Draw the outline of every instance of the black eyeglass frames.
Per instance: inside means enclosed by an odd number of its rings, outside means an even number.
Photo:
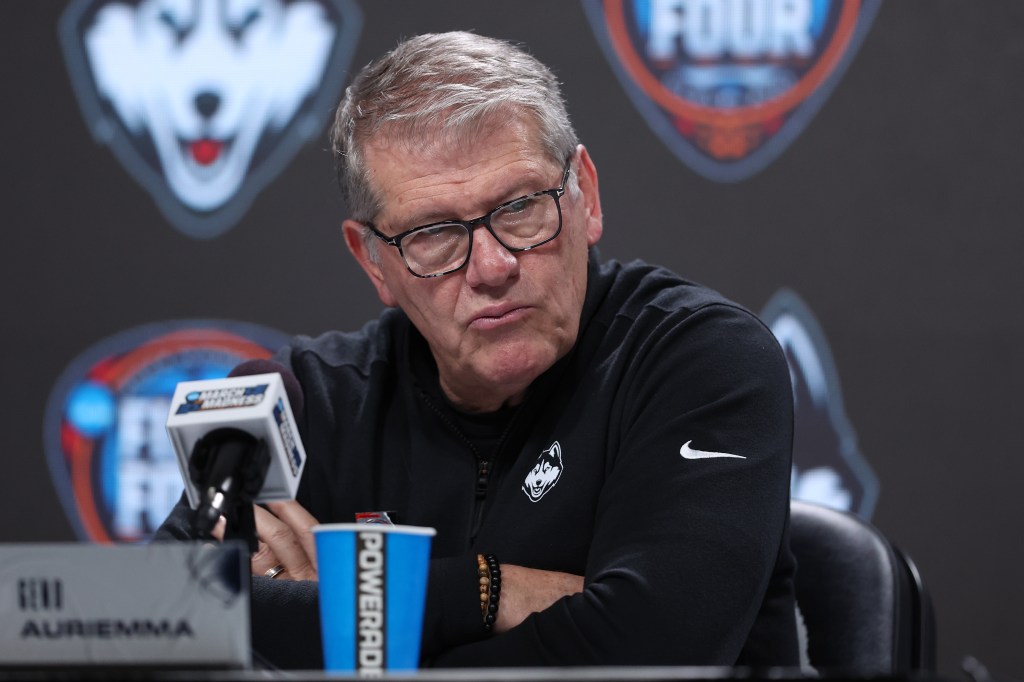
[[[483,225],[499,243],[510,252],[521,252],[535,248],[551,241],[559,235],[562,227],[562,214],[559,200],[564,194],[571,167],[571,157],[566,163],[559,187],[529,194],[503,203],[482,216],[468,221],[448,220],[412,228],[392,237],[384,235],[370,222],[364,224],[384,243],[398,248],[408,270],[417,277],[426,278],[443,276],[461,269],[468,263],[472,248],[472,232],[478,226]]]

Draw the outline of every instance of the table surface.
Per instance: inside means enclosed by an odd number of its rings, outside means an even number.
[[[823,682],[844,680],[881,682],[885,680],[928,682],[951,682],[933,673],[866,677],[835,675],[807,676],[797,669],[782,668],[758,670],[724,667],[632,667],[435,669],[389,673],[382,679],[427,682],[450,680],[454,682],[556,682],[634,680],[638,682],[720,680],[738,680],[778,682],[812,680]],[[60,680],[151,680],[155,682],[177,682],[181,680],[200,680],[212,682],[267,682],[280,680],[290,682],[357,679],[367,679],[358,675],[327,673],[323,671],[222,670],[190,670],[123,668],[11,668],[0,665],[0,682],[38,682]]]

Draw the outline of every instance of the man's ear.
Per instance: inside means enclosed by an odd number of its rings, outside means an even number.
[[[360,223],[347,218],[343,223],[343,233],[347,247],[369,278],[371,282],[376,289],[379,297],[383,304],[390,307],[397,307],[397,301],[390,291],[383,274],[381,265],[372,258],[364,236],[366,228]]]
[[[577,166],[577,176],[586,212],[587,227],[586,232],[588,246],[593,246],[598,242],[603,233],[603,217],[599,193],[598,177],[596,167],[584,146],[581,143],[578,147],[579,160]]]

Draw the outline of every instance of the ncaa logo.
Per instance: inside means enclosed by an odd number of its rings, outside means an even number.
[[[361,27],[362,15],[354,0],[74,0],[60,19],[60,35],[72,83],[88,126],[97,142],[108,145],[133,178],[148,190],[167,219],[186,235],[210,239],[229,229],[241,218],[259,192],[281,172],[305,143],[318,135],[340,93]]]
[[[287,341],[287,335],[261,327],[237,322],[200,320],[170,322],[129,330],[102,342],[83,353],[62,374],[48,399],[44,420],[44,449],[58,496],[79,539],[95,542],[137,542],[147,540],[169,513],[184,489],[178,462],[165,427],[174,391],[179,382],[224,377],[237,365],[248,359],[268,357]]]
[[[879,494],[879,485],[876,475],[858,448],[855,434],[845,412],[837,370],[822,330],[808,307],[796,293],[783,288],[770,299],[761,315],[781,345],[788,363],[793,390],[795,416],[794,423],[792,497],[855,513],[870,520]]]
[[[877,0],[584,0],[584,7],[604,51],[633,102],[660,139],[686,164],[706,178],[724,183],[742,180],[762,170],[794,140],[821,106],[858,49],[879,7]]]

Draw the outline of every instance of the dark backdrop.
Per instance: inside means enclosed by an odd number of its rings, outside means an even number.
[[[522,41],[564,81],[572,116],[599,169],[606,222],[603,256],[655,261],[712,286],[757,311],[783,286],[795,290],[814,313],[831,347],[860,449],[882,484],[872,521],[915,558],[932,590],[938,616],[941,672],[956,675],[963,656],[973,654],[998,674],[1023,676],[1019,643],[1024,632],[1024,519],[1019,488],[1024,477],[1017,414],[1024,370],[1024,262],[1021,111],[1024,104],[1024,4],[1012,1],[884,2],[857,55],[815,117],[774,163],[745,181],[724,184],[705,179],[683,164],[646,125],[610,68],[578,1],[501,3],[359,0],[364,16],[353,63],[361,66],[407,34],[460,28]],[[346,211],[335,190],[325,134],[305,146],[256,199],[237,225],[216,239],[195,240],[175,229],[108,149],[92,140],[72,88],[56,30],[63,2],[24,0],[0,3],[3,103],[4,244],[0,249],[4,327],[0,541],[75,540],[43,454],[43,408],[60,375],[85,349],[124,330],[166,319],[216,318],[253,322],[291,334],[355,327],[380,309],[372,290],[344,248],[339,226]]]

